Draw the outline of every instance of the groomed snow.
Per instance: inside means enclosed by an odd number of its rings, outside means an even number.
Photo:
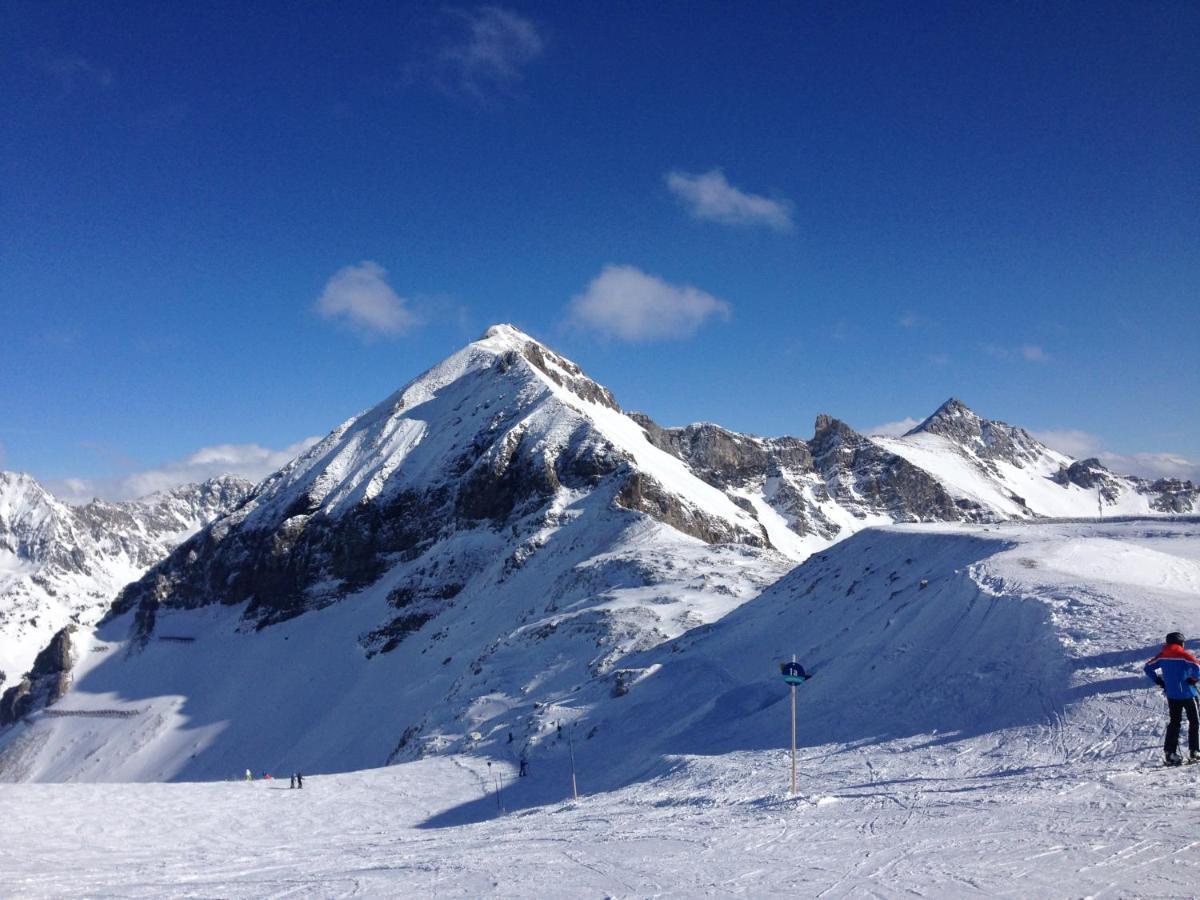
[[[1080,767],[910,774],[882,752],[847,750],[835,755],[804,753],[800,797],[786,797],[786,753],[681,759],[674,774],[615,792],[500,814],[490,796],[491,817],[470,825],[430,826],[438,810],[488,793],[498,774],[476,758],[439,759],[347,775],[307,777],[303,791],[289,790],[286,780],[158,785],[6,785],[0,828],[0,892],[9,897],[551,897],[829,896],[834,897],[1187,897],[1200,885],[1194,772]]]
[[[694,896],[704,894],[831,896],[1193,896],[1200,885],[1197,770],[1159,768],[1164,703],[1139,670],[1170,628],[1196,632],[1200,578],[1200,523],[1190,522],[905,527],[870,529],[822,553],[728,615],[651,649],[629,651],[622,663],[640,674],[622,696],[600,682],[546,695],[528,778],[515,778],[515,754],[500,732],[483,736],[468,752],[342,775],[309,775],[304,791],[289,791],[280,770],[273,781],[154,784],[4,784],[5,815],[0,818],[0,894],[33,897],[86,895],[155,896]],[[788,696],[775,664],[793,651],[816,673],[800,690],[800,795],[788,797]],[[260,760],[229,757],[223,777],[233,778]],[[582,798],[569,800],[572,742]]]

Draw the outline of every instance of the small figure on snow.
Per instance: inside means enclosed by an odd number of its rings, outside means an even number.
[[[296,789],[296,775],[297,774],[293,773],[290,779],[289,789]]]
[[[295,777],[297,789],[303,789],[303,781],[304,777],[302,773],[297,772]]]
[[[253,776],[251,771],[248,767],[245,772],[245,781],[253,781]]]
[[[1169,719],[1164,738],[1165,764],[1180,765],[1184,762],[1177,749],[1183,714],[1187,714],[1188,724],[1189,762],[1200,762],[1200,709],[1197,702],[1200,679],[1200,660],[1184,648],[1184,634],[1175,631],[1167,634],[1165,644],[1158,654],[1145,664],[1144,671],[1166,694],[1169,710]]]
[[[519,777],[525,777],[528,773],[528,762],[526,757],[522,755],[519,761]]]

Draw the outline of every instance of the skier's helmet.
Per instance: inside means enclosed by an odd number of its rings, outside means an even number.
[[[1178,631],[1174,631],[1166,635],[1166,644],[1177,644],[1182,646],[1185,642],[1184,634]]]

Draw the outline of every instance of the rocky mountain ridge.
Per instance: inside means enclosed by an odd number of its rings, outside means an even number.
[[[642,414],[625,414],[615,397],[568,360],[511,326],[499,325],[331,434],[253,489],[237,508],[196,533],[122,592],[98,628],[75,635],[80,680],[59,702],[67,708],[101,695],[124,697],[129,718],[104,725],[114,746],[158,747],[163,765],[152,777],[214,777],[230,753],[262,753],[263,730],[300,691],[322,710],[318,721],[287,720],[267,743],[328,767],[359,767],[465,747],[503,720],[519,747],[534,748],[579,686],[600,680],[619,693],[645,674],[622,666],[625,659],[720,618],[773,582],[794,564],[867,526],[899,522],[977,522],[1092,513],[1097,501],[1096,479],[1111,479],[1110,509],[1141,514],[1160,511],[1137,481],[1076,464],[1018,428],[983,419],[955,400],[900,438],[870,438],[831,416],[818,416],[812,438],[760,438],[705,424],[666,429]],[[61,673],[49,670],[23,694],[21,743],[37,740],[39,699],[59,692]],[[358,703],[383,704],[367,725],[343,706],[352,694]],[[1196,489],[1185,483],[1170,495],[1180,512],[1195,509]],[[183,722],[198,738],[182,753]]]

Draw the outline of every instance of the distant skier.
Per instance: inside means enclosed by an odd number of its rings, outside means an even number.
[[[1165,764],[1173,766],[1182,764],[1183,760],[1177,749],[1183,714],[1187,714],[1188,726],[1189,760],[1194,762],[1200,761],[1200,709],[1196,700],[1200,694],[1196,687],[1200,682],[1200,661],[1184,648],[1185,637],[1182,633],[1176,631],[1168,634],[1164,646],[1157,655],[1145,664],[1144,671],[1166,694],[1169,710],[1169,721],[1165,732],[1164,747]]]
[[[296,775],[297,774],[293,773],[290,779],[289,789],[296,789]]]
[[[295,776],[297,789],[303,789],[303,781],[304,777],[302,773],[297,772]]]
[[[525,777],[528,773],[528,762],[526,757],[522,755],[519,761],[519,777]]]
[[[245,780],[249,782],[253,780],[253,776],[251,771],[248,767],[245,772]]]

